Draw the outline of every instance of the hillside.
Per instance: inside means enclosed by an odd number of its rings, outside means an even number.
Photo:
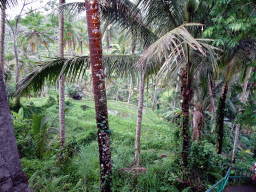
[[[86,183],[88,188],[93,191],[97,190],[99,179],[98,181],[99,167],[98,162],[97,131],[95,117],[94,102],[90,99],[76,100],[70,99],[66,99],[66,106],[67,110],[66,115],[66,133],[67,137],[66,148],[67,156],[64,165],[68,167],[62,167],[55,164],[58,154],[58,142],[59,138],[58,133],[58,104],[54,99],[44,98],[31,98],[29,99],[24,99],[24,114],[26,114],[26,108],[41,109],[48,106],[43,113],[50,117],[50,122],[56,117],[46,139],[46,147],[45,152],[41,160],[31,157],[23,157],[21,160],[24,170],[30,178],[30,186],[37,191],[45,190],[50,191],[54,189],[73,191],[72,190],[76,191]],[[134,156],[134,146],[135,136],[137,107],[123,102],[113,101],[108,101],[109,122],[109,126],[112,132],[111,137],[112,158],[114,174],[112,179],[130,181],[127,177],[121,178],[119,169],[126,168],[133,162]],[[165,168],[158,169],[164,161],[167,165],[173,158],[174,151],[172,151],[174,143],[173,141],[174,125],[166,122],[159,118],[150,108],[145,108],[143,112],[142,137],[141,142],[142,151],[141,154],[141,165],[148,170],[144,175],[144,179],[148,177],[156,177],[156,173],[152,172],[155,168],[160,170]],[[131,191],[128,186],[118,185],[119,181],[116,181],[116,190]],[[143,186],[146,188],[156,187],[152,179],[152,186]],[[18,142],[19,147],[19,138]]]

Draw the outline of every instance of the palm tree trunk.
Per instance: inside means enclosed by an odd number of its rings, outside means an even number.
[[[227,92],[228,88],[228,82],[226,82],[223,88],[222,95],[219,99],[218,103],[218,107],[216,113],[216,128],[215,128],[217,132],[217,154],[221,154],[222,152],[223,137],[224,133],[224,113],[226,97]]]
[[[87,18],[87,22],[89,38],[90,59],[91,63],[92,71],[93,82],[94,92],[95,108],[96,112],[96,120],[98,131],[99,158],[100,167],[100,171],[101,191],[105,191],[107,192],[111,191],[111,185],[112,181],[111,177],[112,171],[111,161],[110,138],[109,128],[108,121],[107,102],[105,84],[105,76],[103,67],[102,62],[102,46],[100,26],[99,11],[99,5],[97,0],[85,0]]]
[[[14,50],[15,56],[16,72],[16,90],[18,90],[19,86],[18,87],[19,79],[20,73],[19,75],[20,69],[18,57],[18,53],[17,46],[16,37],[15,33],[13,33],[14,41]],[[17,109],[17,111],[20,107],[20,98],[19,94],[16,98],[16,102],[15,105]]]
[[[158,89],[157,80],[155,84],[155,89],[153,98],[152,109],[156,110],[157,108],[157,101],[158,103],[157,97]]]
[[[140,147],[141,129],[142,120],[143,108],[144,90],[144,85],[145,81],[144,79],[145,73],[145,69],[143,69],[141,73],[141,79],[139,91],[138,111],[137,122],[136,131],[135,148],[135,159],[134,161],[136,166],[139,166]]]
[[[208,86],[209,94],[211,105],[211,111],[212,115],[211,119],[214,123],[213,127],[211,131],[212,132],[214,131],[215,127],[216,112],[216,108],[213,96],[212,89],[212,85],[209,74],[208,76]]]
[[[244,82],[242,95],[241,99],[241,103],[245,104],[248,98],[249,94],[249,90],[247,89],[248,87],[249,79],[251,75],[252,69],[252,68],[251,66],[248,70],[246,77]],[[239,138],[239,131],[241,127],[241,125],[239,124],[237,125],[236,126],[235,137],[233,150],[232,159],[232,163],[234,164],[236,159],[236,155],[237,145]],[[238,111],[238,114],[241,114],[242,110],[242,109],[241,107]]]
[[[129,94],[127,103],[129,104],[130,103],[130,99],[132,95],[133,90],[132,89],[132,78],[131,76],[130,83]]]
[[[81,57],[83,55],[83,51],[82,40],[80,43],[81,48],[80,52],[81,50]]]
[[[60,147],[64,147],[62,146],[64,145],[66,136],[65,131],[65,83],[64,76],[61,76],[59,82],[59,117],[60,135]],[[64,56],[64,44],[63,40],[64,24],[64,17],[60,10],[59,12],[59,41],[58,39],[59,45],[59,57],[63,58]],[[65,0],[59,0],[59,5],[65,3]]]
[[[14,132],[11,115],[7,99],[3,77],[1,67],[0,70],[0,125],[0,191],[18,191],[31,192],[28,183],[28,179],[26,175],[22,170],[19,158],[19,155],[17,145],[15,138]]]
[[[1,9],[1,15],[0,26],[1,24],[0,29],[0,35],[1,33],[0,42],[0,66],[2,70],[2,74],[4,74],[4,45],[5,29],[5,11],[6,7],[4,3],[3,2]]]
[[[197,140],[199,144],[200,142],[201,144],[202,130],[204,126],[204,117],[203,113],[199,108],[198,110],[195,106],[194,108],[193,117],[193,140]]]
[[[181,92],[183,100],[182,105],[182,113],[183,117],[182,124],[183,145],[182,156],[182,164],[186,167],[188,164],[188,156],[189,138],[189,109],[190,103],[193,97],[193,91],[191,88],[192,79],[188,78],[189,65],[191,65],[188,63],[186,68],[188,69],[186,70],[182,68],[182,74],[181,79],[182,83]]]

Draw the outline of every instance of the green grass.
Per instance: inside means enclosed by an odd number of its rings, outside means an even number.
[[[31,160],[31,167],[29,164],[29,159],[23,159],[22,164],[25,171],[29,176],[31,180],[31,187],[37,191],[45,190],[50,192],[53,188],[60,189],[57,191],[67,191],[63,188],[70,190],[75,187],[79,191],[83,191],[85,184],[90,191],[98,191],[99,183],[99,168],[98,157],[97,134],[97,130],[95,117],[94,100],[88,99],[79,100],[77,101],[66,97],[68,111],[66,114],[66,143],[74,140],[81,148],[80,152],[70,160],[65,168],[57,168],[54,163],[57,158],[56,154],[52,156],[49,152],[42,161],[35,166],[41,160]],[[111,140],[113,171],[115,174],[120,169],[126,167],[132,163],[134,159],[134,154],[135,136],[137,117],[137,106],[117,101],[108,101],[109,119],[109,127],[112,131]],[[141,142],[141,165],[150,170],[154,170],[155,164],[159,164],[159,158],[162,154],[166,154],[169,162],[173,157],[172,149],[173,145],[173,132],[174,128],[171,124],[164,121],[155,114],[151,109],[145,108],[143,114]],[[49,138],[47,142],[49,150],[56,149],[59,140],[58,129],[59,122],[57,117],[53,125],[56,131]],[[41,107],[45,105],[48,98],[31,98],[22,100],[23,103],[29,103],[32,101],[37,107]],[[53,118],[58,115],[58,103],[46,109],[45,114]],[[49,174],[44,174],[46,167],[43,166],[44,162],[49,162],[51,166],[56,167],[51,170]],[[116,189],[125,191],[122,185]],[[156,175],[149,173],[149,177],[155,177]],[[118,183],[118,177],[114,177],[114,181]],[[44,178],[37,181],[41,174]],[[82,108],[81,105],[86,105],[86,108]],[[40,184],[40,189],[36,189]],[[155,188],[152,183],[151,187]]]
[[[123,140],[130,145],[134,145],[134,141],[136,128],[137,118],[137,106],[117,101],[108,101],[109,119],[109,128],[113,131],[112,140],[112,144],[120,144]],[[162,149],[169,150],[172,146],[172,136],[174,127],[171,126],[171,124],[164,121],[155,114],[152,110],[148,108],[144,108],[143,113],[141,144],[143,150],[150,149]],[[66,114],[66,124],[67,140],[74,137],[77,138],[81,137],[89,131],[93,131],[97,132],[95,116],[94,101],[92,100],[80,100],[76,101],[69,98],[65,99],[71,103],[71,104],[67,113]],[[48,98],[31,98],[26,102],[32,101],[37,107],[43,106],[46,102]],[[55,117],[58,113],[58,105],[54,105],[46,110],[46,114]],[[58,129],[58,117],[53,125]],[[83,110],[80,105],[85,105],[90,108]]]

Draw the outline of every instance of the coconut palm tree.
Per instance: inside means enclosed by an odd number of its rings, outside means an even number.
[[[181,85],[183,101],[182,103],[183,119],[182,130],[183,128],[183,165],[186,166],[187,165],[188,145],[189,138],[188,137],[189,115],[189,109],[190,103],[193,97],[192,83],[195,75],[199,72],[203,65],[205,59],[209,59],[211,64],[210,68],[214,69],[216,64],[216,59],[213,47],[205,43],[200,40],[199,41],[193,38],[186,28],[189,26],[196,25],[198,26],[200,24],[186,24],[181,26],[174,29],[163,36],[153,44],[143,53],[141,58],[138,63],[143,64],[143,63],[147,64],[152,59],[156,61],[151,63],[160,63],[160,69],[157,76],[162,79],[167,80],[163,77],[174,78],[175,75],[180,74],[181,78]],[[186,50],[188,46],[191,51],[191,54],[197,57],[201,58],[201,62],[195,63],[188,59],[187,55]],[[192,62],[188,66],[188,61]]]
[[[255,17],[255,6],[253,2],[249,0],[243,0],[235,2],[233,1],[228,1],[224,2],[220,0],[215,1],[209,1],[212,6],[211,16],[216,17],[212,20],[215,21],[213,25],[206,30],[203,35],[206,37],[214,38],[215,39],[213,43],[214,45],[219,46],[224,50],[222,56],[221,61],[219,65],[226,68],[224,73],[225,81],[222,92],[222,95],[218,102],[218,107],[216,111],[216,128],[218,133],[217,148],[217,152],[221,153],[222,151],[223,131],[224,127],[224,117],[225,101],[228,88],[233,76],[241,69],[245,67],[244,63],[252,62],[250,57],[254,54],[255,41],[252,37],[253,34],[255,34],[254,23],[253,19],[251,19]],[[217,18],[221,18],[221,20],[216,20]]]
[[[110,136],[108,123],[108,119],[107,102],[105,86],[105,78],[104,69],[102,63],[102,47],[100,26],[99,13],[99,5],[97,0],[86,0],[85,2],[86,4],[87,22],[89,38],[89,43],[90,57],[92,72],[94,92],[95,106],[96,116],[96,120],[98,131],[99,158],[100,162],[100,169],[101,191],[111,191],[111,184],[112,180],[111,176],[112,172],[111,158],[110,141]]]
[[[60,147],[64,147],[63,146],[65,142],[66,135],[65,134],[66,130],[65,132],[65,83],[64,85],[65,80],[63,75],[61,75],[59,81],[59,118],[60,136]],[[63,37],[64,29],[64,17],[60,10],[59,12],[59,37],[58,42],[59,42],[58,46],[59,52],[58,54],[60,58],[64,58],[64,41]],[[65,4],[65,0],[59,0],[59,6],[61,6],[64,2]]]
[[[221,97],[219,98],[218,105],[216,113],[217,113],[216,120],[216,130],[218,135],[217,142],[217,153],[220,154],[222,153],[223,134],[224,130],[224,113],[226,97],[228,89],[229,84],[235,74],[239,72],[242,68],[246,66],[246,63],[250,62],[254,62],[255,58],[256,51],[256,47],[255,40],[253,39],[242,39],[237,46],[233,48],[235,50],[230,60],[227,65],[224,74],[225,72],[225,84],[224,84]],[[248,75],[250,72],[250,70],[248,70]],[[236,134],[239,134],[238,130]],[[222,57],[224,58],[223,61],[226,57]]]

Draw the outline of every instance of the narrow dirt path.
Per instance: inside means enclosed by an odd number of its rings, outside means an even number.
[[[249,185],[244,185],[242,186],[232,186],[226,187],[228,188],[223,191],[225,192],[256,192],[256,187]]]

